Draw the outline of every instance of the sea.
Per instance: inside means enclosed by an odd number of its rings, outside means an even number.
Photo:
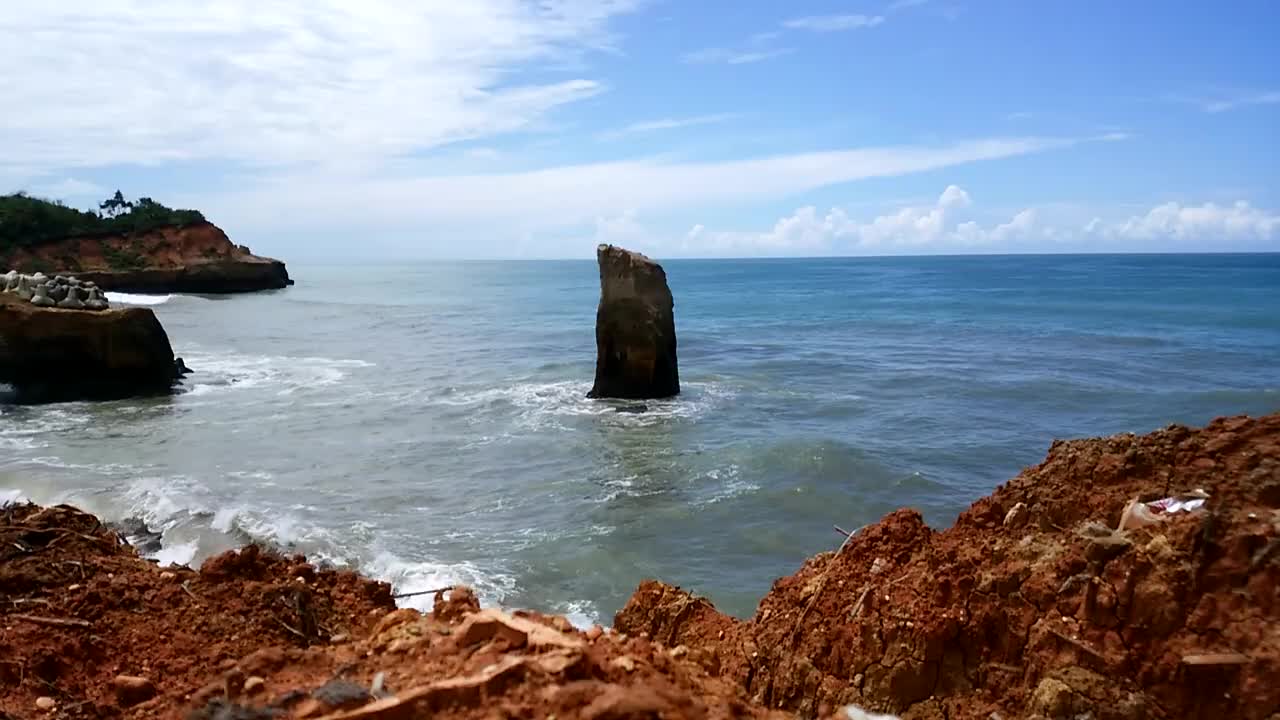
[[[834,527],[853,531],[900,507],[916,507],[935,528],[945,528],[972,502],[1043,457],[1054,439],[1150,431],[1172,423],[1203,424],[1216,416],[1280,412],[1280,254],[956,257],[665,261],[676,312],[682,393],[675,399],[641,402],[591,401],[598,274],[594,261],[463,262],[289,267],[298,285],[281,291],[231,296],[111,296],[115,304],[149,304],[193,373],[173,397],[26,407],[0,404],[0,501],[73,502],[110,520],[139,519],[163,535],[158,562],[196,565],[212,554],[256,541],[388,581],[402,594],[467,583],[490,605],[565,613],[577,624],[608,623],[642,580],[655,577],[707,596],[726,612],[748,617],[774,580],[844,540]],[[405,605],[430,607],[430,595],[403,599]]]

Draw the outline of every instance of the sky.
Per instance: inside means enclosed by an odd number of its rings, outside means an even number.
[[[928,0],[253,0],[60,0],[7,4],[0,16],[0,192],[21,190],[88,208],[115,190],[197,210],[255,251],[298,261],[593,257],[595,245],[607,241],[661,257],[881,255],[1040,252],[1280,252],[1280,2]]]

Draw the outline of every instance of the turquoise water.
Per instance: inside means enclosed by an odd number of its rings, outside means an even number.
[[[163,560],[189,562],[250,539],[278,543],[391,580],[405,592],[468,581],[491,602],[571,613],[579,620],[609,619],[643,577],[659,577],[705,593],[731,613],[748,614],[773,579],[840,541],[831,525],[854,529],[900,506],[918,507],[934,526],[946,526],[968,504],[1043,455],[1054,438],[1152,430],[1172,422],[1200,424],[1218,415],[1280,411],[1280,255],[1224,256],[1056,256],[664,262],[676,300],[683,395],[634,414],[584,397],[592,382],[597,274],[593,261],[440,263],[381,267],[290,267],[299,284],[285,291],[227,298],[172,297],[154,307],[179,353],[195,371],[184,393],[167,399],[22,408],[0,406],[0,496],[78,502],[110,517],[138,516],[166,530]]]

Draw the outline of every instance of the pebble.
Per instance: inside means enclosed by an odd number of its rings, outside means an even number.
[[[156,689],[152,681],[147,677],[124,675],[119,675],[112,681],[118,700],[123,707],[132,706],[150,699],[155,695]]]
[[[243,690],[245,694],[253,695],[265,689],[265,680],[261,677],[253,676],[246,679],[243,686]]]
[[[160,579],[167,581],[171,581],[177,577],[176,574],[170,571],[165,571],[160,574]]]
[[[331,643],[338,644],[346,642],[349,639],[349,635],[345,633],[334,634],[330,639]]]
[[[82,586],[79,584],[73,584],[69,586],[68,586],[67,590],[73,592],[79,590]]]
[[[51,697],[43,696],[36,699],[35,703],[37,708],[43,711],[51,711],[55,709],[57,705],[56,701]]]
[[[598,625],[594,625],[586,631],[586,635],[587,639],[593,642],[601,637],[603,633],[603,629]]]

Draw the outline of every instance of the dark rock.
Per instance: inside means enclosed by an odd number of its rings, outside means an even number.
[[[0,383],[14,387],[16,402],[27,403],[115,399],[134,396],[164,394],[172,391],[174,360],[168,337],[153,312],[146,307],[93,312],[38,308],[10,294],[0,294]]]
[[[185,365],[183,358],[177,356],[174,361],[174,378],[180,378],[193,372],[193,371]]]
[[[372,695],[367,689],[360,685],[344,679],[339,678],[330,681],[313,691],[311,696],[330,708],[338,709],[361,705],[373,699]]]
[[[143,555],[149,555],[159,552],[162,548],[162,532],[152,531],[141,518],[131,517],[115,523],[107,523],[109,527],[120,535]]]
[[[639,399],[671,397],[680,393],[672,296],[662,267],[643,255],[610,245],[599,245],[597,253],[601,282],[601,293],[596,323],[597,360],[595,380],[588,397]]]
[[[642,414],[648,411],[648,406],[644,404],[638,404],[636,405],[627,405],[616,407],[614,412],[630,414]]]

